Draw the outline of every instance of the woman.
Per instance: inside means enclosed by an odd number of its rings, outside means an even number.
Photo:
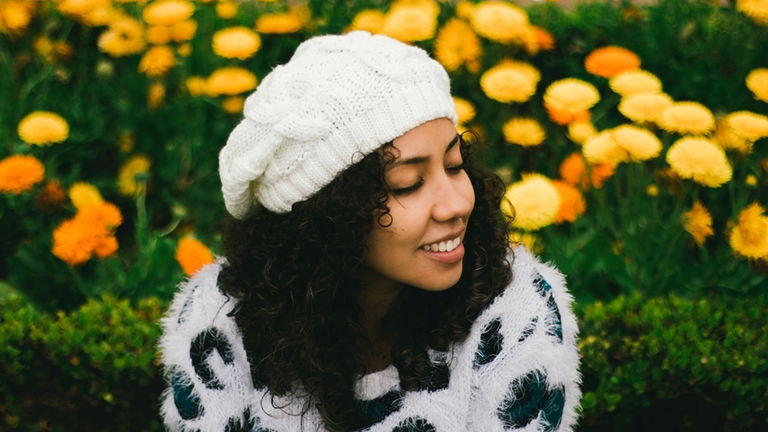
[[[445,70],[420,49],[384,37],[357,31],[343,36],[320,36],[303,42],[289,62],[272,70],[245,103],[243,121],[234,129],[220,155],[220,173],[226,208],[236,218],[224,238],[224,257],[183,284],[165,319],[161,348],[169,382],[161,410],[170,430],[198,431],[433,431],[572,430],[580,395],[575,321],[562,275],[521,249],[509,250],[504,216],[499,209],[504,187],[498,178],[472,164],[466,140],[456,132],[456,115]]]

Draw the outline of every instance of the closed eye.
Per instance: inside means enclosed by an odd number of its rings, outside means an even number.
[[[408,194],[417,190],[424,184],[424,180],[420,177],[418,182],[411,186],[403,188],[395,189],[391,190],[392,194],[396,196],[400,196]]]

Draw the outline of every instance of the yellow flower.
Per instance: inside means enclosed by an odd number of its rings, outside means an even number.
[[[160,82],[155,82],[150,85],[148,90],[147,101],[149,109],[155,109],[159,107],[163,102],[165,97],[166,89],[164,84]]]
[[[191,96],[198,96],[206,93],[206,79],[202,77],[198,76],[193,76],[186,79],[185,85],[187,90]]]
[[[530,231],[539,229],[545,226],[552,224],[559,210],[561,202],[560,195],[550,179],[540,174],[530,174],[524,175],[521,181],[511,184],[507,189],[501,206],[504,213],[513,218],[513,226],[517,228]]]
[[[99,23],[93,21],[98,21],[99,15],[104,19],[104,11],[110,9],[110,0],[63,0],[57,3],[58,10],[63,14],[79,20],[89,25],[100,24],[105,24],[105,22]]]
[[[658,93],[652,94],[647,93],[631,95],[623,98],[618,107],[619,111],[626,117],[631,120],[638,123],[658,123],[661,113],[673,104],[672,98],[664,93]]]
[[[54,112],[42,111],[34,111],[23,118],[18,125],[17,132],[20,138],[26,143],[40,146],[49,145],[66,140],[69,136],[69,126],[66,120],[62,117]]]
[[[543,245],[540,238],[534,233],[524,231],[514,230],[509,233],[508,239],[510,243],[518,245],[522,245],[535,254],[540,254],[543,250]]]
[[[155,25],[147,27],[145,36],[148,42],[153,43],[151,44],[161,45],[169,43],[172,39],[172,27],[164,25]]]
[[[726,116],[725,120],[730,128],[738,135],[752,142],[768,136],[768,116],[747,111],[737,111]]]
[[[768,217],[764,216],[764,208],[757,203],[753,203],[740,212],[738,218],[738,222],[730,232],[729,241],[731,248],[740,255],[752,259],[759,259],[768,257]]]
[[[25,155],[12,155],[0,160],[0,192],[16,195],[31,189],[36,184],[43,180],[45,171],[42,163],[36,157]]]
[[[644,70],[630,70],[621,72],[610,79],[609,84],[613,91],[625,97],[636,94],[649,93],[660,93],[662,89],[661,81],[653,74]]]
[[[256,29],[259,33],[266,34],[285,34],[294,33],[300,31],[306,22],[305,18],[296,10],[292,10],[284,13],[267,13],[258,17],[256,23]]]
[[[471,21],[472,26],[478,34],[488,39],[501,43],[522,42],[529,25],[529,21],[527,13],[521,8],[509,3],[490,0],[481,2],[475,6],[472,12]]]
[[[259,49],[261,45],[261,39],[257,33],[247,27],[241,26],[223,29],[213,34],[213,50],[216,55],[226,58],[235,58],[244,60],[254,55]]]
[[[7,0],[0,3],[0,33],[16,35],[21,34],[26,29],[30,22],[33,14],[34,6],[31,2],[20,1],[16,0]]]
[[[172,39],[176,42],[183,42],[191,40],[194,36],[197,30],[197,22],[194,20],[186,20],[175,24],[171,27]]]
[[[544,140],[546,136],[545,132],[537,120],[530,118],[512,118],[504,124],[502,129],[505,139],[508,143],[517,144],[526,147],[540,145]]]
[[[206,93],[213,97],[223,95],[237,95],[253,89],[257,86],[257,79],[255,75],[249,71],[245,69],[237,67],[226,67],[215,70],[208,78],[206,84]]]
[[[184,57],[188,57],[192,52],[192,47],[191,43],[187,42],[187,43],[180,44],[177,48],[177,52],[179,56]]]
[[[453,99],[458,118],[458,124],[465,124],[470,121],[475,117],[476,113],[474,106],[467,100],[462,98],[457,97],[453,97]]]
[[[722,148],[706,138],[685,137],[676,141],[667,152],[666,159],[674,172],[682,178],[690,179],[705,186],[712,187],[718,187],[731,179],[732,175],[732,169]]]
[[[157,77],[163,75],[168,72],[171,68],[175,66],[176,62],[175,56],[173,51],[168,45],[161,45],[150,48],[141,59],[138,66],[138,70],[150,77]]]
[[[235,1],[225,0],[220,0],[216,5],[216,13],[219,18],[224,19],[229,19],[233,18],[237,15],[238,9],[238,5]]]
[[[630,157],[627,151],[619,145],[614,138],[611,129],[607,129],[591,137],[584,142],[582,149],[584,156],[590,164],[596,164],[607,163],[615,166],[622,162],[628,161]]]
[[[231,96],[226,98],[222,102],[222,109],[229,114],[237,114],[241,113],[244,105],[244,98],[241,96]]]
[[[588,121],[579,121],[573,122],[568,125],[568,137],[574,142],[578,144],[582,144],[588,139],[598,133],[591,121],[587,120]]]
[[[143,17],[145,22],[152,25],[172,25],[188,19],[193,15],[195,8],[193,2],[182,0],[158,0],[145,7],[143,11]]]
[[[630,160],[638,161],[642,161],[654,158],[658,156],[662,148],[662,144],[656,135],[646,129],[632,125],[621,125],[611,130],[612,137],[616,144],[626,151]]]
[[[175,254],[175,258],[182,268],[184,274],[190,277],[203,267],[208,264],[214,261],[212,252],[203,243],[191,236],[188,236],[181,239],[178,244]]]
[[[736,0],[736,9],[749,17],[759,25],[768,25],[768,0]]]
[[[749,174],[745,179],[745,184],[751,187],[757,186],[758,182],[758,180],[756,176],[752,174]]]
[[[693,237],[695,242],[699,247],[703,246],[706,239],[714,234],[714,231],[712,225],[712,217],[708,210],[698,201],[696,201],[691,209],[682,215],[683,229]]]
[[[413,1],[401,0],[394,3],[386,15],[380,31],[383,34],[394,38],[404,42],[411,42],[427,40],[434,37],[437,25],[437,16],[440,8],[431,0],[420,1],[418,0]]]
[[[457,18],[451,18],[443,27],[439,32],[435,40],[434,49],[435,58],[449,71],[456,71],[462,64],[467,64],[467,69],[473,72],[477,72],[480,67],[480,58],[482,54],[482,48],[479,39],[470,26],[463,21]]]
[[[130,17],[122,17],[111,22],[108,29],[99,36],[97,43],[99,49],[113,57],[120,57],[128,55],[136,54],[144,50],[146,44],[143,35],[143,28],[140,22]]]
[[[548,86],[543,97],[545,106],[558,111],[570,114],[577,114],[588,110],[596,104],[600,100],[600,96],[596,88],[591,84],[582,80],[571,78],[566,78],[554,82]]]
[[[715,125],[715,120],[711,111],[702,104],[695,102],[676,102],[662,112],[658,123],[660,127],[669,132],[674,132],[682,134],[691,134],[698,135],[710,133]]]
[[[480,83],[483,92],[490,98],[503,103],[518,102],[527,102],[536,91],[536,87],[540,79],[540,73],[536,68],[527,63],[509,60],[503,60],[501,63],[489,69],[481,76]]]
[[[659,195],[659,189],[657,185],[653,184],[650,184],[646,189],[646,193],[648,196],[655,197]]]
[[[455,15],[466,20],[471,21],[476,6],[473,2],[465,0],[461,0],[456,3]]]
[[[142,155],[133,155],[120,169],[118,175],[118,189],[122,195],[129,196],[134,196],[144,191],[145,181],[137,181],[136,177],[145,175],[149,170],[151,163],[150,159],[146,156]]]
[[[748,75],[745,81],[749,90],[754,94],[755,98],[759,99],[765,102],[768,102],[768,68],[759,68],[751,71]]]
[[[104,202],[103,198],[97,188],[92,184],[85,182],[76,182],[69,188],[68,193],[69,198],[73,205],[78,209]]]
[[[371,33],[379,33],[385,21],[385,15],[382,11],[375,9],[366,9],[357,13],[349,27],[348,26],[347,31],[351,31],[360,30],[367,31]]]

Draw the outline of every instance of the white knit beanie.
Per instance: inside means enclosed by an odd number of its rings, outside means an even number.
[[[457,122],[448,76],[443,68],[422,49],[404,44],[388,37],[357,31],[342,36],[332,35],[315,37],[302,43],[287,64],[275,67],[244,102],[244,118],[233,130],[219,156],[219,170],[226,209],[236,218],[244,218],[256,201],[273,212],[282,213],[290,211],[293,204],[307,199],[333,180],[338,174],[384,144],[427,121],[444,117]]]

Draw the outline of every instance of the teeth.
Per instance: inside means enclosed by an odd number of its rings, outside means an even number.
[[[448,252],[454,250],[461,243],[460,236],[452,240],[435,243],[429,245],[425,245],[422,247],[425,251],[438,252]]]

